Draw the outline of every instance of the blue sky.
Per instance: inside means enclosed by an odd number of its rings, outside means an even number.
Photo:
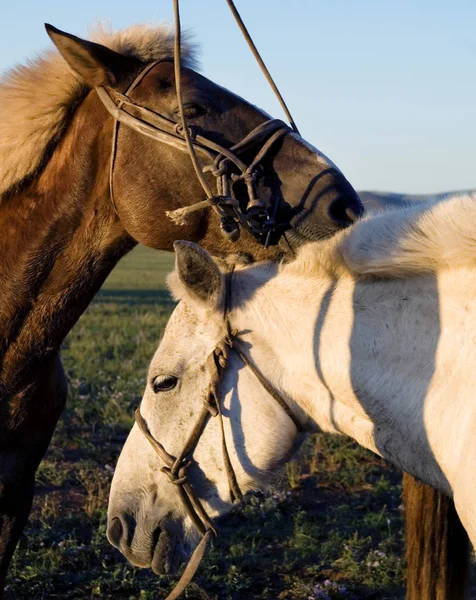
[[[459,189],[476,188],[476,2],[469,0],[442,1],[438,0],[236,0],[236,4],[279,86],[303,135],[336,162],[356,188],[414,193],[428,193]],[[172,0],[82,0],[78,2],[63,0],[0,0],[0,69],[4,69],[35,54],[50,43],[42,27],[45,21],[77,35],[86,36],[88,26],[98,20],[110,20],[115,29],[134,23],[172,21]],[[223,0],[180,0],[184,26],[193,30],[201,48],[202,73],[276,115],[281,116],[278,105],[240,35]]]

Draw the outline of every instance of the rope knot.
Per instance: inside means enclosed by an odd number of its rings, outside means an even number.
[[[176,123],[174,127],[174,130],[177,135],[181,137],[185,137],[184,134],[184,127],[182,123]],[[196,132],[194,127],[190,126],[187,126],[188,132],[189,132],[189,136],[191,140],[195,141],[196,136]]]
[[[218,342],[216,347],[214,351],[214,354],[221,368],[225,369],[228,367],[229,357],[229,351],[233,346],[234,342],[234,338],[238,332],[237,330],[229,330],[222,340]]]
[[[231,174],[231,179],[235,182],[244,181],[247,185],[251,185],[259,179],[260,173],[256,167],[252,165],[253,168],[251,170],[249,169],[243,172],[238,174],[234,173]]]
[[[185,484],[188,480],[187,475],[178,476],[174,473],[173,473],[171,468],[167,466],[164,466],[159,470],[168,476],[170,482],[176,485],[181,485]],[[188,468],[192,462],[188,461],[183,467],[181,467],[179,472],[185,472]]]
[[[243,177],[246,182],[250,182],[252,183],[256,181],[259,177],[259,173],[257,169],[250,170],[252,171],[247,170],[243,175]]]
[[[222,159],[217,163],[215,160],[214,164],[204,166],[202,170],[204,173],[209,172],[214,176],[218,178],[226,174],[228,169],[227,160]]]

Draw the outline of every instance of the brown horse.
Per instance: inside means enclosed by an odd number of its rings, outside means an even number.
[[[129,99],[176,125],[178,108],[173,71],[173,36],[162,28],[135,27],[112,35],[99,31],[99,43],[89,42],[50,28],[50,35],[62,56],[52,51],[33,62],[7,73],[0,85],[0,226],[1,230],[0,295],[1,364],[0,379],[0,589],[4,583],[8,565],[31,508],[35,470],[45,453],[66,399],[66,383],[58,353],[61,342],[84,311],[117,261],[139,242],[154,248],[170,250],[176,238],[197,241],[216,256],[245,251],[257,258],[275,256],[306,236],[315,239],[331,234],[348,223],[347,214],[362,214],[360,199],[336,167],[291,130],[270,146],[257,168],[254,185],[261,197],[273,197],[280,222],[293,219],[299,232],[284,240],[284,226],[273,242],[280,244],[266,250],[246,230],[234,244],[222,233],[220,216],[212,209],[191,214],[185,225],[176,225],[164,215],[167,210],[190,205],[204,197],[188,155],[176,146],[145,137],[124,125],[118,127],[100,100],[98,90],[125,93],[141,71],[143,75]],[[192,48],[183,48],[182,91],[189,124],[204,138],[229,149],[269,119],[261,110],[195,72]],[[232,192],[235,199],[245,214],[249,189],[238,180]],[[239,158],[249,165],[265,142],[265,138],[258,144],[245,144]],[[113,170],[110,161],[113,136],[115,141]],[[206,172],[210,186],[214,186],[214,173]],[[159,61],[145,72],[148,63]]]

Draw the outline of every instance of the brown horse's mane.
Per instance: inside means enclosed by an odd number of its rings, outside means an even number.
[[[34,174],[41,166],[48,151],[60,138],[74,110],[89,89],[55,49],[49,49],[34,59],[10,69],[0,80],[0,198],[9,190]],[[91,40],[102,44],[126,56],[138,58],[144,63],[173,57],[173,31],[167,26],[136,25],[114,32],[99,23],[90,34]],[[186,41],[182,51],[185,66],[195,66],[195,56],[194,45],[185,37]]]

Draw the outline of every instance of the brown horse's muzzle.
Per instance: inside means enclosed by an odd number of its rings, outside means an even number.
[[[364,211],[360,198],[348,181],[337,169],[330,168],[323,171],[311,181],[295,214],[290,221],[292,228],[289,236],[297,241],[300,237],[304,241],[316,241],[332,235],[337,231],[350,225],[363,215]]]

